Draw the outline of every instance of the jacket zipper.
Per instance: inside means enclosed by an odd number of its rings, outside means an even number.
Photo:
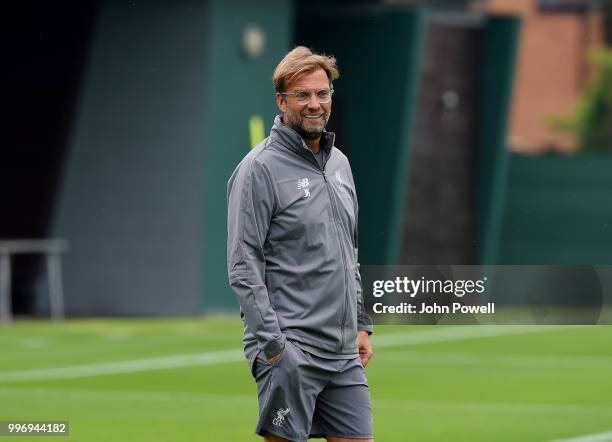
[[[316,164],[318,170],[322,173],[332,208],[332,216],[334,221],[334,225],[342,258],[344,279],[344,299],[343,312],[340,331],[341,333],[340,346],[339,351],[341,351],[344,346],[344,330],[346,323],[348,280],[347,282],[347,265],[341,241],[341,235],[337,223],[340,217],[336,218],[336,214],[338,211],[332,189],[330,189],[330,184],[324,168],[320,166],[313,153],[309,151],[312,158]],[[323,164],[325,165],[327,161]]]

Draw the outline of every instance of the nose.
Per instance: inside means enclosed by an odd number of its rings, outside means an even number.
[[[317,94],[311,93],[307,104],[309,109],[316,109],[320,108],[320,103],[316,95]]]

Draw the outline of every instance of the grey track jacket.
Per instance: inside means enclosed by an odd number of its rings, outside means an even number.
[[[246,356],[251,361],[259,350],[269,358],[283,350],[286,338],[327,353],[341,355],[357,355],[357,330],[372,332],[372,321],[364,310],[357,256],[357,199],[351,170],[346,156],[333,146],[334,134],[326,131],[321,138],[321,147],[327,155],[322,169],[297,132],[283,124],[277,115],[269,137],[257,146],[240,162],[228,182],[228,224],[227,263],[230,284],[238,299],[244,326],[244,343]]]

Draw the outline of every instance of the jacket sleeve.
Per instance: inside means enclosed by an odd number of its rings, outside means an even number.
[[[265,284],[265,265],[264,246],[270,222],[276,206],[272,182],[264,166],[248,156],[237,168],[228,182],[227,196],[228,200],[228,220],[227,259],[229,282],[238,299],[247,327],[257,340],[258,347],[269,358],[284,350],[285,338],[280,329],[276,313],[271,305],[267,288]]]
[[[358,303],[357,307],[358,321],[358,331],[367,331],[369,335],[373,333],[373,322],[371,318],[367,313],[365,309],[363,295],[361,278],[360,273],[360,265],[358,259],[358,245],[357,222],[358,210],[357,203],[355,203],[355,229],[354,233],[355,253],[355,261],[356,265],[355,270],[355,274],[357,290],[357,297]]]
[[[353,234],[354,249],[356,266],[355,267],[355,273],[357,292],[357,299],[358,331],[366,331],[371,335],[373,332],[373,322],[371,318],[365,310],[360,272],[360,265],[358,259],[358,204],[355,190],[354,208],[355,228]],[[351,169],[349,164],[349,175],[354,189],[356,189]]]

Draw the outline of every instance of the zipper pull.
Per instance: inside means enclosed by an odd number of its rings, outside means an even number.
[[[327,180],[327,176],[325,172],[326,171],[322,171],[324,179],[325,182],[329,181]]]

